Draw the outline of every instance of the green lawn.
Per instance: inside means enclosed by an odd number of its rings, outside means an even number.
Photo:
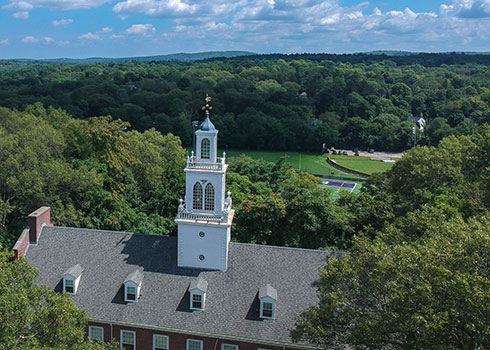
[[[242,153],[256,159],[263,159],[271,162],[275,162],[287,154],[289,163],[294,168],[317,175],[329,175],[333,172],[335,176],[346,177],[355,180],[359,179],[357,177],[334,168],[327,163],[326,159],[327,159],[326,155],[309,154],[296,152],[285,152],[263,151],[257,151],[230,150],[226,151],[227,158],[240,156]],[[221,155],[223,151],[219,150],[218,154]]]
[[[355,170],[369,174],[376,172],[383,172],[389,170],[395,163],[388,163],[377,160],[372,160],[366,157],[340,156],[335,156],[335,155],[330,158],[334,159],[338,164],[350,169]]]

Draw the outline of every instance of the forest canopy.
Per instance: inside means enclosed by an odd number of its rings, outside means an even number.
[[[184,146],[192,145],[192,120],[203,120],[200,111],[203,96],[207,93],[213,97],[213,121],[220,132],[220,148],[320,151],[323,143],[330,147],[351,149],[358,148],[372,148],[389,151],[402,151],[413,146],[412,128],[416,125],[411,117],[424,117],[427,121],[426,129],[417,142],[423,145],[437,145],[442,138],[449,135],[468,135],[474,133],[477,126],[490,121],[490,67],[471,62],[472,55],[460,55],[466,64],[445,64],[431,66],[429,58],[419,60],[415,63],[399,65],[394,61],[402,59],[385,56],[386,60],[365,59],[358,63],[333,61],[324,56],[304,56],[278,57],[256,56],[189,63],[165,62],[134,62],[69,65],[0,64],[0,106],[21,110],[33,103],[40,102],[46,107],[61,108],[77,119],[106,115],[129,122],[132,128],[141,132],[153,128],[161,133],[179,136]]]

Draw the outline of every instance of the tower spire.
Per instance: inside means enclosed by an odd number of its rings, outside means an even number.
[[[212,110],[212,106],[210,105],[211,99],[211,97],[206,93],[205,101],[205,105],[201,107],[203,111],[204,109],[206,117],[209,118],[209,111]]]

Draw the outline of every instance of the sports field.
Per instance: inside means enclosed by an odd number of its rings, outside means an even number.
[[[281,157],[286,156],[288,157],[288,162],[293,168],[313,174],[331,176],[331,175],[348,178],[354,180],[358,180],[359,177],[350,174],[334,168],[327,163],[327,155],[321,155],[293,152],[256,151],[242,150],[226,150],[227,157],[236,157],[242,154],[246,154],[246,155],[256,159],[263,159],[272,162],[277,162]],[[224,151],[219,151],[220,155]]]
[[[330,158],[334,160],[338,164],[347,168],[368,174],[371,174],[377,172],[383,172],[389,170],[395,163],[390,163],[384,162],[380,160],[372,160],[368,157],[341,156],[335,155],[331,155]]]

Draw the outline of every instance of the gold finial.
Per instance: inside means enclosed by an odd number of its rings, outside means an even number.
[[[208,114],[209,116],[209,111],[212,110],[212,106],[210,106],[211,98],[206,92],[206,96],[205,101],[206,103],[203,107],[202,105],[202,110],[204,110],[207,116]]]

